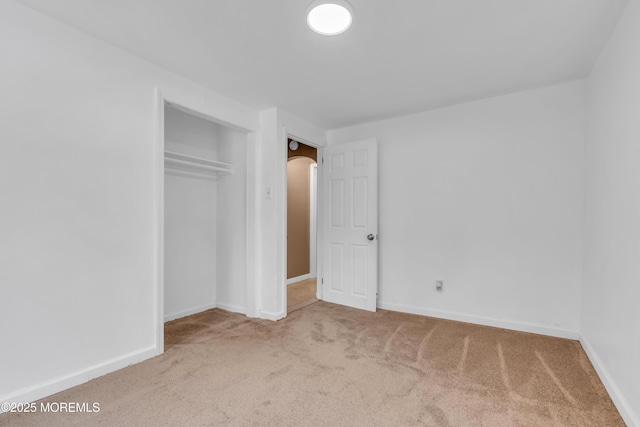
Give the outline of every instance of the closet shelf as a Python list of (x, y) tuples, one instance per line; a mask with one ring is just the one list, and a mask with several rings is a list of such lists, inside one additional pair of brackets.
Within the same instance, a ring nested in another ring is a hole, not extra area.
[(233, 165), (226, 163), (187, 155), (168, 151), (165, 151), (165, 167), (169, 169), (209, 175), (225, 175), (233, 173)]

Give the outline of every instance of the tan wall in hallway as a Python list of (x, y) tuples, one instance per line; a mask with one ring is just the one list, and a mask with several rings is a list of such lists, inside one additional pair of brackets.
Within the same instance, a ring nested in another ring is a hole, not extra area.
[(287, 278), (297, 277), (310, 273), (310, 166), (316, 162), (306, 157), (299, 157), (288, 160), (287, 168), (287, 219)]
[(313, 147), (300, 143), (298, 149), (294, 151), (289, 148), (289, 143), (293, 140), (288, 139), (287, 143), (288, 149), (288, 160), (299, 157), (307, 157), (313, 159), (317, 163), (317, 149)]

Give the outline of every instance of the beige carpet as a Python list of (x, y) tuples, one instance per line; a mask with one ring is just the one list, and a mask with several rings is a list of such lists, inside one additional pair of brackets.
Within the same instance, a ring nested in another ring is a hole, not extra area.
[(46, 399), (50, 402), (100, 402), (100, 412), (91, 414), (0, 414), (0, 425), (84, 426), (89, 425), (117, 426), (164, 425), (187, 426), (248, 425), (281, 426), (338, 426), (361, 425), (410, 426), (623, 426), (622, 421), (578, 342), (380, 310), (375, 314), (322, 302), (317, 302), (293, 313), (285, 320), (278, 322), (255, 320), (216, 309), (168, 323), (166, 327), (166, 354), (94, 380)]
[(315, 277), (310, 279), (304, 280), (287, 286), (287, 313), (290, 313), (317, 301), (316, 296), (316, 281)]

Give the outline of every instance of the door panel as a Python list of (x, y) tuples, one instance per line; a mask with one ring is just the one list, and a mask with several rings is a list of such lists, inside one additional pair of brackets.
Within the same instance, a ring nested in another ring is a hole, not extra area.
[(322, 297), (327, 301), (372, 311), (376, 310), (378, 280), (378, 163), (377, 141), (373, 139), (328, 147), (324, 149), (323, 198), (323, 260), (324, 258)]
[(343, 292), (344, 272), (344, 245), (340, 244), (331, 244), (331, 255), (330, 260), (333, 267), (331, 270), (330, 282), (329, 284), (332, 291), (341, 293)]
[(341, 180), (332, 180), (330, 186), (330, 195), (331, 217), (331, 225), (334, 229), (338, 229), (343, 228), (344, 224), (344, 182)]

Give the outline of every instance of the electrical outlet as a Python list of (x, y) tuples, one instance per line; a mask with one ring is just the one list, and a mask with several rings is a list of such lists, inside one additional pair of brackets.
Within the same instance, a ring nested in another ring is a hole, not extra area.
[(443, 290), (443, 280), (436, 280), (436, 290), (440, 292), (444, 291)]

